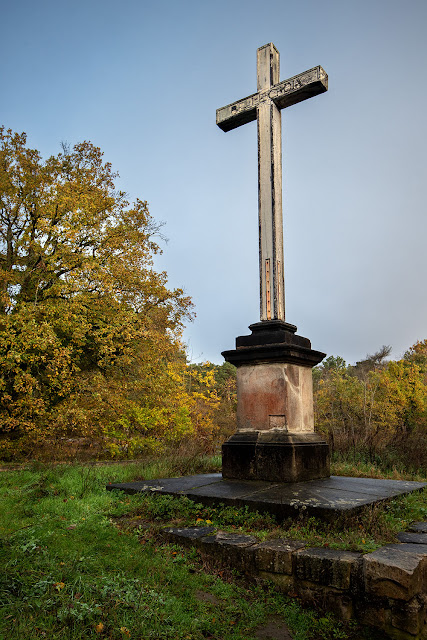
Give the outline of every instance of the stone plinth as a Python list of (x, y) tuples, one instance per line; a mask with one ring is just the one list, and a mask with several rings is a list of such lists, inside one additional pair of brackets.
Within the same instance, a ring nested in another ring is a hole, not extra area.
[(292, 434), (279, 431), (256, 431), (242, 432), (238, 431), (222, 447), (222, 474), (224, 478), (246, 480), (266, 480), (272, 482), (297, 482), (322, 478), (330, 476), (329, 451), (329, 445), (315, 433), (304, 433)]
[(237, 367), (237, 431), (223, 446), (223, 477), (233, 479), (264, 480), (275, 482), (294, 482), (329, 477), (329, 447), (314, 431), (312, 379), (312, 367), (320, 362), (325, 354), (312, 350), (310, 341), (306, 338), (296, 335), (296, 327), (280, 320), (258, 322), (250, 326), (251, 335), (237, 337), (235, 350), (223, 352), (223, 357)]
[(254, 430), (264, 431), (274, 429), (278, 429), (295, 433), (314, 431), (312, 376), (311, 368), (295, 364), (276, 362), (265, 363), (243, 364), (237, 369), (237, 387), (238, 391), (237, 418), (237, 427), (239, 431)]

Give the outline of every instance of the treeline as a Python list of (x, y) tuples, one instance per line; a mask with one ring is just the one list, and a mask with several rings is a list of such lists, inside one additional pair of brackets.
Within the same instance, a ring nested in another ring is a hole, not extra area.
[(153, 256), (160, 251), (161, 226), (152, 219), (145, 201), (130, 202), (115, 184), (116, 176), (100, 149), (85, 141), (43, 161), (38, 151), (27, 146), (26, 136), (0, 127), (0, 459), (11, 460), (27, 457), (62, 457), (67, 450), (84, 446), (100, 457), (131, 457), (196, 438), (211, 449), (221, 420), (214, 419), (217, 411), (224, 417), (232, 405), (232, 396), (227, 387), (223, 401), (221, 391), (227, 368), (188, 367), (182, 340), (183, 324), (192, 318), (192, 302), (182, 289), (169, 289), (166, 273), (154, 271)]
[(408, 466), (415, 469), (427, 469), (427, 340), (414, 344), (399, 361), (387, 360), (391, 348), (386, 346), (352, 366), (346, 364), (342, 358), (331, 356), (313, 370), (316, 429), (327, 437), (332, 449), (347, 458), (357, 460), (361, 458), (391, 466)]
[[(116, 176), (100, 149), (85, 141), (43, 161), (38, 151), (27, 147), (26, 136), (0, 127), (0, 460), (14, 460), (31, 457), (60, 458), (71, 454), (121, 458), (183, 447), (213, 452), (235, 430), (236, 373), (233, 365), (188, 364), (182, 338), (183, 325), (193, 317), (192, 302), (182, 289), (169, 289), (165, 272), (155, 272), (152, 258), (160, 252), (161, 226), (151, 217), (146, 201), (131, 202), (115, 185)], [(330, 357), (314, 369), (315, 429), (325, 434), (334, 450), (354, 458), (361, 455), (420, 468), (427, 466), (427, 341), (416, 343), (400, 361), (387, 361), (388, 347), (350, 367), (339, 357)]]

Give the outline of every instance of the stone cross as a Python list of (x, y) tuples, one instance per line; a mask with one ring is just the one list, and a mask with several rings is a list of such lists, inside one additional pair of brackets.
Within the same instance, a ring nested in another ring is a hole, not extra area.
[(216, 113), (216, 123), (225, 132), (257, 119), (258, 136), (258, 171), (259, 239), (260, 301), (260, 320), (285, 320), (283, 257), (282, 184), (281, 133), (281, 117), (280, 110), (318, 94), (325, 92), (328, 87), (328, 77), (320, 65), (280, 83), (280, 55), (273, 43), (269, 43), (257, 50), (257, 93), (219, 109)]

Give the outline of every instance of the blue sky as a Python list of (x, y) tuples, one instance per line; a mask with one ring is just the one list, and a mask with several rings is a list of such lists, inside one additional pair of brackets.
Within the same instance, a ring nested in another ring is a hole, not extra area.
[(184, 332), (192, 360), (222, 362), (221, 350), (233, 348), (235, 336), (248, 333), (247, 326), (259, 319), (256, 124), (251, 123), (225, 134), (215, 124), (215, 109), (256, 91), (256, 48), (272, 41), (281, 53), (281, 80), (320, 64), (329, 75), (329, 92), (282, 111), (286, 316), (311, 341), (314, 348), (353, 362), (389, 343), (396, 358), (415, 342), (427, 338), (426, 249), (427, 84), (424, 78), (427, 60), (427, 3), (423, 0), (327, 0), (215, 1), (75, 0), (1, 1), (2, 19), (0, 78), (2, 93), (0, 122), (16, 131), (27, 131), (29, 144), (46, 156), (59, 152), (61, 140), (72, 144), (86, 139), (101, 147), (107, 159), (120, 174), (119, 186), (133, 198), (147, 199), (153, 217), (166, 223), (163, 230), (169, 240), (155, 266), (168, 272), (170, 286), (182, 286), (194, 300), (197, 318)]

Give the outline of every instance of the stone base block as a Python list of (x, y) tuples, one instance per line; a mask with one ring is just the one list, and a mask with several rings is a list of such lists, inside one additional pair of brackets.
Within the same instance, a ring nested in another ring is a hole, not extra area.
[(280, 432), (236, 432), (222, 447), (222, 476), (227, 479), (252, 480), (263, 480), (273, 482), (298, 482), (323, 478), (330, 476), (329, 445), (315, 433), (308, 433), (292, 434)]

